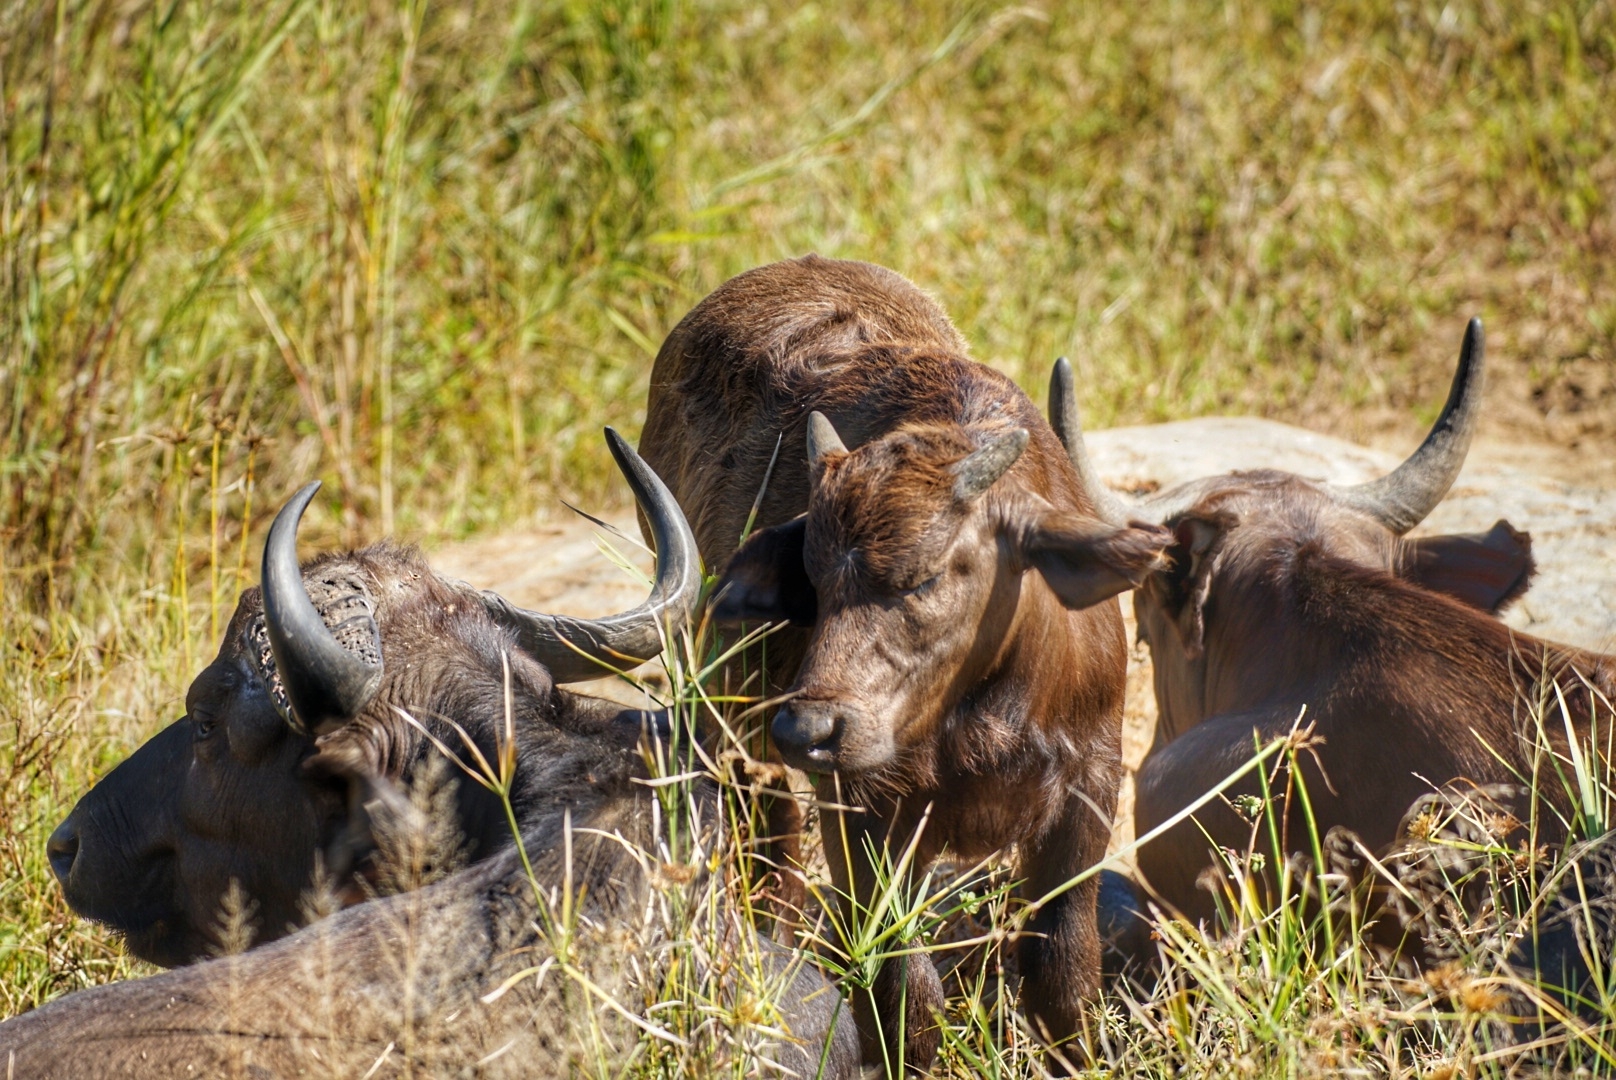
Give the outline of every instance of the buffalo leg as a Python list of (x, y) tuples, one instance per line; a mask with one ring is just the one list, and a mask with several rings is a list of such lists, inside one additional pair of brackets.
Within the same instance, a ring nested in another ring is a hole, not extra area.
[[(1087, 1009), (1098, 999), (1100, 988), (1101, 946), (1096, 915), (1100, 882), (1098, 874), (1046, 901), (1034, 916), (1018, 944), (1023, 1004), (1035, 1027), (1053, 1042), (1069, 1039), (1083, 1031)], [(1026, 896), (1031, 901), (1047, 895), (1103, 858), (1110, 834), (1109, 824), (1101, 824), (1094, 810), (1080, 800), (1073, 800), (1063, 821), (1027, 851), (1023, 862)], [(1073, 1046), (1062, 1051), (1073, 1064), (1082, 1065), (1087, 1052)]]
[[(926, 1073), (935, 1059), (940, 1040), (936, 1017), (945, 1006), (944, 990), (934, 964), (928, 956), (916, 953), (882, 962), (869, 989), (855, 989), (853, 1001), (864, 1063), (890, 1069), (902, 1060), (904, 1073)], [(880, 877), (869, 857), (869, 850), (881, 851), (888, 840), (883, 823), (870, 815), (822, 810), (822, 828), (826, 855), (845, 926), (856, 928), (860, 910), (868, 911), (881, 887)], [(884, 945), (885, 950), (902, 949), (911, 943), (906, 941)], [(836, 797), (822, 785), (821, 796), (828, 803)], [(887, 848), (895, 861), (899, 852)]]

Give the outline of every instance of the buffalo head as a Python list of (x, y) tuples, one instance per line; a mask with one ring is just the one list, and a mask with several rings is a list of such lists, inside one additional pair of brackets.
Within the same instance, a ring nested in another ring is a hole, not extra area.
[[(1529, 537), (1501, 521), (1486, 533), (1409, 539), (1405, 536), (1435, 508), (1457, 478), (1478, 422), (1484, 381), (1484, 341), (1480, 320), (1470, 321), (1446, 405), (1421, 447), (1388, 476), (1346, 488), (1275, 470), (1236, 472), (1192, 481), (1141, 500), (1126, 500), (1093, 480), (1101, 515), (1112, 521), (1144, 519), (1165, 526), (1174, 536), (1166, 566), (1148, 577), (1133, 599), (1140, 635), (1151, 646), (1159, 714), (1157, 746), (1211, 715), (1271, 698), (1278, 688), (1270, 682), (1310, 678), (1307, 628), (1319, 613), (1282, 609), (1287, 591), (1274, 588), (1304, 550), (1396, 576), (1488, 612), (1496, 612), (1526, 589), (1533, 568)], [(1081, 475), (1095, 479), (1076, 418), (1069, 373), (1058, 366), (1052, 385), (1052, 420)], [(1268, 663), (1247, 663), (1244, 658), (1265, 656)]]
[[(48, 841), (49, 860), (72, 908), (123, 932), (133, 954), (166, 967), (189, 962), (215, 950), (221, 897), (234, 881), (254, 903), (257, 938), (271, 940), (307, 919), (300, 908), (322, 862), (340, 893), (357, 897), (374, 814), (399, 810), (398, 788), (437, 756), (422, 727), (446, 747), (460, 747), (459, 726), (491, 761), (509, 707), (521, 763), (513, 799), (519, 814), (586, 806), (625, 781), (640, 715), (556, 688), (655, 656), (693, 609), (701, 585), (694, 539), (673, 497), (638, 456), (608, 428), (608, 442), (652, 527), (658, 550), (658, 576), (648, 601), (631, 611), (596, 621), (525, 612), (499, 597), (437, 576), (412, 551), (384, 545), (297, 565), (295, 528), (319, 485), (306, 485), (278, 514), (265, 544), (262, 587), (244, 592), (216, 657), (188, 688), (185, 715), (152, 738), (86, 794)], [(503, 808), (481, 787), (466, 781), (452, 793), (453, 823), (473, 859), (510, 842)]]
[(1025, 590), (1048, 590), (1058, 608), (1079, 609), (1099, 603), (1138, 583), (1173, 537), (1161, 528), (1109, 524), (1040, 496), (1033, 466), (1024, 464), (1030, 433), (1019, 426), (910, 423), (850, 450), (825, 415), (815, 412), (806, 427), (810, 493), (805, 515), (755, 534), (735, 553), (717, 590), (713, 616), (723, 621), (789, 621), (814, 628), (790, 698), (772, 719), (772, 735), (787, 763), (816, 772), (862, 773), (884, 767), (929, 738), (953, 703), (1005, 663), (1009, 649), (1038, 647), (1015, 632), (1026, 615)]

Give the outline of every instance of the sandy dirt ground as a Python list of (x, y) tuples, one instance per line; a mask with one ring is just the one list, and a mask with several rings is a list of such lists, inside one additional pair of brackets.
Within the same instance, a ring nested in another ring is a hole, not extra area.
[[(1421, 533), (1481, 531), (1502, 516), (1532, 533), (1539, 572), (1531, 590), (1506, 617), (1511, 624), (1548, 639), (1595, 648), (1616, 644), (1616, 473), (1580, 467), (1554, 447), (1482, 439), (1446, 501), (1421, 528)], [(648, 575), (653, 561), (641, 545), (632, 511), (622, 506), (603, 513), (602, 519), (622, 533), (616, 536), (560, 506), (557, 513), (502, 534), (446, 546), (428, 553), (439, 571), (497, 591), (517, 603), (533, 609), (583, 616), (605, 615), (638, 604), (645, 594), (645, 583), (625, 570), (604, 550), (607, 544)], [(1371, 449), (1268, 421), (1219, 418), (1091, 433), (1090, 448), (1106, 481), (1123, 489), (1148, 489), (1237, 468), (1278, 467), (1339, 483), (1355, 483), (1384, 473), (1408, 450)], [(1113, 852), (1132, 841), (1133, 775), (1151, 745), (1156, 720), (1148, 649), (1131, 644), (1123, 745), (1128, 777), (1120, 794)], [(598, 680), (579, 689), (640, 705), (644, 696), (620, 680)], [(1121, 601), (1130, 644), (1135, 639), (1130, 599)], [(641, 673), (654, 680), (657, 674), (649, 664)]]

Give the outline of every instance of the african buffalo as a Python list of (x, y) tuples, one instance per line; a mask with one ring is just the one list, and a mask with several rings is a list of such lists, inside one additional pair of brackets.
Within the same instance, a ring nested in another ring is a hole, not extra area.
[[(385, 545), (316, 560), (299, 575), (294, 525), (319, 485), (299, 491), (266, 540), (264, 587), (244, 592), (216, 659), (192, 682), (186, 697), (186, 714), (147, 742), (85, 795), (48, 842), (49, 860), (73, 909), (122, 932), (131, 953), (167, 967), (209, 956), (218, 944), (210, 935), (221, 897), (233, 879), (259, 907), (258, 941), (280, 937), (300, 922), (298, 904), (312, 883), (317, 855), (343, 891), (357, 891), (364, 858), (354, 853), (353, 821), (382, 780), (407, 783), (421, 764), (438, 758), (430, 741), (401, 717), (407, 712), (445, 745), (460, 745), (450, 720), (470, 730), (485, 756), (492, 753), (506, 692), (501, 656), (509, 655), (522, 761), (512, 798), (520, 821), (545, 812), (553, 818), (628, 767), (605, 769), (602, 762), (633, 757), (639, 719), (615, 705), (556, 687), (557, 683), (599, 677), (604, 663), (638, 662), (659, 652), (666, 625), (686, 619), (699, 591), (699, 572), (688, 526), (659, 481), (613, 432), (610, 444), (652, 524), (660, 555), (656, 586), (639, 609), (591, 622), (523, 612), (494, 595), (436, 577), (413, 552)], [(449, 778), (466, 854), (475, 859), (510, 843), (509, 825), (498, 799), (457, 773)]]
[[(15, 1053), (19, 1075), (146, 1075), (155, 1062), (179, 1075), (249, 1067), (300, 1076), (312, 1060), (337, 1074), (357, 1074), (390, 1053), (429, 1071), (463, 1067), (512, 1045), (505, 1071), (552, 1072), (580, 1045), (565, 1015), (590, 1016), (588, 994), (534, 978), (493, 996), (511, 975), (537, 965), (555, 937), (516, 851), (504, 803), (444, 763), (440, 749), (500, 762), (500, 739), (513, 748), (510, 806), (541, 889), (572, 885), (578, 929), (569, 954), (602, 993), (631, 986), (625, 940), (649, 947), (644, 866), (629, 850), (653, 848), (651, 796), (643, 785), (642, 726), (660, 719), (556, 687), (655, 655), (688, 619), (701, 589), (694, 539), (673, 497), (640, 458), (609, 429), (608, 442), (650, 523), (658, 554), (657, 579), (646, 603), (617, 617), (584, 621), (533, 613), (434, 574), (413, 551), (382, 545), (297, 566), (295, 527), (319, 485), (307, 485), (279, 513), (266, 540), (262, 589), (244, 592), (217, 659), (191, 684), (185, 716), (148, 742), (87, 795), (49, 842), (52, 863), (74, 908), (121, 930), (137, 956), (172, 965), (217, 953), (242, 927), (219, 926), (220, 899), (233, 884), (253, 906), (257, 939), (271, 942), (303, 923), (306, 897), (324, 891), (360, 898), (389, 883), (388, 837), (419, 823), (424, 809), (401, 792), (412, 781), (436, 778), (439, 843), (415, 847), (415, 879), (446, 878), (425, 888), (355, 906), (261, 949), (146, 980), (89, 990), (0, 1026), (0, 1055)], [(766, 944), (760, 961), (804, 1042), (779, 1048), (794, 1069), (813, 1071), (829, 1035), (829, 1075), (846, 1075), (857, 1060), (850, 1019), (834, 1037), (841, 1000), (817, 973)], [(697, 792), (702, 806), (715, 805), (711, 788)]]
[[(1459, 472), (1479, 417), (1484, 374), (1482, 325), (1470, 322), (1447, 403), (1423, 445), (1392, 474), (1346, 489), (1267, 469), (1196, 480), (1137, 501), (1103, 493), (1100, 509), (1110, 520), (1141, 519), (1164, 524), (1175, 536), (1169, 567), (1149, 574), (1134, 600), (1140, 635), (1151, 647), (1159, 718), (1157, 741), (1137, 776), (1136, 828), (1143, 836), (1249, 759), (1255, 741), (1287, 732), (1302, 713), (1321, 742), (1299, 758), (1319, 832), (1343, 825), (1374, 850), (1393, 843), (1406, 809), (1433, 786), (1513, 783), (1538, 778), (1543, 793), (1564, 802), (1552, 769), (1539, 753), (1532, 708), (1565, 690), (1574, 728), (1587, 725), (1589, 703), (1583, 680), (1609, 697), (1616, 681), (1611, 659), (1515, 633), (1492, 616), (1526, 588), (1533, 570), (1529, 537), (1501, 521), (1485, 534), (1405, 538), (1445, 495)], [(1211, 862), (1203, 829), (1220, 846), (1242, 850), (1252, 829), (1228, 804), (1215, 803), (1139, 852), (1140, 873), (1159, 897), (1188, 916), (1209, 917), (1214, 901), (1196, 882)], [(1308, 831), (1295, 804), (1288, 831), (1292, 848), (1305, 853)], [(1074, 421), (1066, 437), (1081, 470), (1091, 471)], [(1552, 746), (1564, 753), (1565, 727), (1557, 722), (1546, 731)], [(1538, 815), (1539, 839), (1553, 838), (1554, 814)], [(1228, 794), (1257, 794), (1253, 777)], [(1524, 822), (1531, 807), (1513, 808)]]
[[(1173, 538), (1166, 530), (1101, 522), (1086, 487), (1036, 407), (1009, 379), (967, 358), (967, 345), (938, 305), (897, 273), (876, 266), (810, 256), (749, 271), (720, 286), (685, 317), (662, 344), (653, 369), (642, 451), (684, 506), (707, 564), (725, 566), (712, 611), (721, 621), (794, 624), (767, 641), (764, 692), (790, 694), (769, 727), (783, 760), (816, 775), (821, 804), (858, 809), (820, 811), (827, 858), (837, 888), (867, 904), (877, 883), (870, 849), (899, 853), (920, 832), (914, 865), (922, 868), (945, 849), (969, 859), (1017, 845), (1028, 895), (1040, 897), (1101, 858), (1107, 845), (1120, 774), (1120, 730), (1126, 655), (1117, 595), (1140, 581)], [(1052, 1037), (1071, 1036), (1099, 987), (1096, 882), (1092, 879), (1042, 906), (1020, 944), (1024, 1005)], [(944, 995), (932, 962), (918, 953), (880, 968), (870, 1002), (857, 995), (866, 1059), (895, 1066), (900, 1038), (911, 1067), (926, 1068), (939, 1042), (932, 1018)], [(740, 543), (755, 504), (757, 531)]]

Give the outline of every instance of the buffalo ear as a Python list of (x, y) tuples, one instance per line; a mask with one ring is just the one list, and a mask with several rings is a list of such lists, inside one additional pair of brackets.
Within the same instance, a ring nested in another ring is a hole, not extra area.
[(1066, 513), (1052, 513), (1038, 520), (1022, 537), (1022, 556), (1028, 566), (1038, 571), (1066, 608), (1075, 610), (1089, 607), (1141, 584), (1149, 573), (1163, 565), (1163, 554), (1173, 541), (1173, 533), (1161, 527), (1137, 522), (1125, 527), (1113, 526), (1097, 520)]
[(1182, 520), (1174, 528), (1175, 543), (1173, 549), (1175, 567), (1182, 564), (1185, 575), (1180, 585), (1182, 603), (1176, 621), (1182, 645), (1188, 658), (1192, 660), (1199, 658), (1204, 649), (1205, 611), (1220, 551), (1218, 541), (1222, 538), (1227, 521), (1192, 517)]
[(1199, 658), (1204, 650), (1206, 608), (1214, 575), (1221, 557), (1221, 540), (1233, 521), (1227, 514), (1181, 516), (1171, 527), (1172, 543), (1166, 554), (1167, 569), (1151, 577), (1142, 590), (1163, 612), (1173, 625), (1185, 658), (1192, 661)]
[(1434, 536), (1406, 542), (1400, 576), (1413, 583), (1454, 598), (1476, 609), (1496, 614), (1525, 592), (1536, 570), (1532, 554), (1530, 534), (1516, 530), (1502, 518), (1487, 533)]
[(784, 524), (756, 531), (731, 558), (715, 590), (708, 614), (717, 623), (762, 622), (784, 622), (805, 626), (812, 625), (817, 617), (817, 594), (804, 566), (804, 545), (806, 518), (804, 514)]

